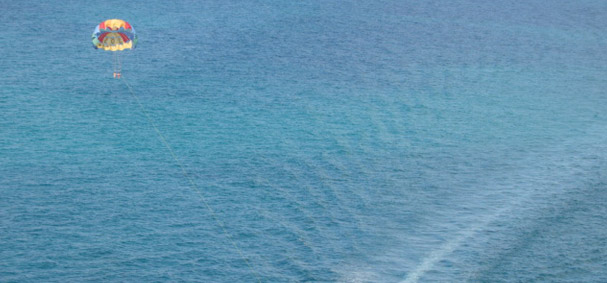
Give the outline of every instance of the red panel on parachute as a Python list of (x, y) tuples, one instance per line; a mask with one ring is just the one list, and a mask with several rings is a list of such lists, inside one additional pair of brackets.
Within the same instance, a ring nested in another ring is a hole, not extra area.
[(103, 42), (104, 38), (106, 37), (108, 33), (107, 32), (102, 34), (98, 37), (98, 40), (101, 42)]
[(123, 33), (118, 33), (121, 37), (122, 38), (124, 43), (126, 43), (130, 40), (127, 35), (126, 35)]

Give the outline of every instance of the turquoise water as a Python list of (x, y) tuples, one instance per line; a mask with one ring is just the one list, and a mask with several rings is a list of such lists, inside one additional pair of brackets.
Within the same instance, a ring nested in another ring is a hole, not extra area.
[[(121, 1), (0, 1), (0, 70), (0, 282), (128, 281), (263, 282), (315, 281), (362, 282), (468, 281), (479, 282), (522, 281), (607, 282), (607, 44), (607, 3), (600, 1), (412, 1), (146, 1), (145, 5)], [(111, 79), (111, 53), (92, 49), (89, 36), (99, 21), (119, 17), (132, 23), (140, 37), (138, 49), (123, 53), (123, 75), (196, 186), (192, 186), (126, 87), (125, 81)]]

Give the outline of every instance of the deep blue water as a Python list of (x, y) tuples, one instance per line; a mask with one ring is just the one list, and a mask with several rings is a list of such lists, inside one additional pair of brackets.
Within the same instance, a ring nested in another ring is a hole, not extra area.
[[(607, 282), (607, 10), (605, 1), (224, 1), (72, 1), (0, 1), (0, 282), (164, 281), (239, 282), (337, 281), (341, 282), (462, 281), (485, 282), (518, 281)], [(112, 79), (111, 53), (91, 48), (90, 36), (97, 23), (110, 18), (125, 19), (134, 25), (140, 40), (137, 50), (123, 52), (125, 81)], [(124, 83), (128, 82), (179, 161), (175, 161)]]

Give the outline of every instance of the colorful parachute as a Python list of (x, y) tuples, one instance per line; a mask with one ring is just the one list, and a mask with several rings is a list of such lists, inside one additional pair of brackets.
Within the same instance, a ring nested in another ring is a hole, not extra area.
[(96, 28), (92, 36), (92, 42), (95, 49), (103, 49), (107, 51), (121, 51), (125, 49), (133, 49), (137, 43), (137, 36), (134, 29), (132, 27), (128, 22), (118, 19), (109, 19), (99, 24)]

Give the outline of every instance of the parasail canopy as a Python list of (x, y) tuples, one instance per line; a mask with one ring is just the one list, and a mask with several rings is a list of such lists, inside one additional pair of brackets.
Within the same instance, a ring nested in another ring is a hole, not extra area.
[(96, 28), (92, 36), (92, 42), (95, 49), (103, 49), (107, 51), (121, 51), (125, 49), (134, 49), (137, 43), (137, 36), (134, 29), (128, 22), (118, 19), (110, 19), (100, 23)]

